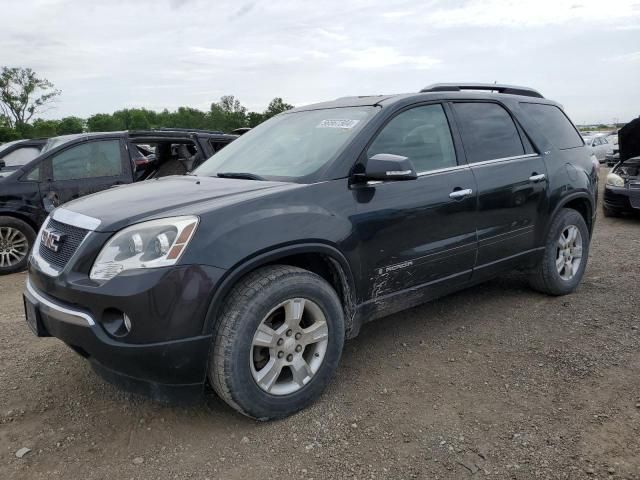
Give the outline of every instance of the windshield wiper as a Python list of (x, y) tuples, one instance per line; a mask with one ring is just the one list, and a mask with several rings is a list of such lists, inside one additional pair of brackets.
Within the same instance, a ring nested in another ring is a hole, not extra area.
[(222, 178), (242, 179), (257, 180), (264, 181), (265, 178), (255, 174), (242, 172), (220, 172), (216, 174), (217, 177)]

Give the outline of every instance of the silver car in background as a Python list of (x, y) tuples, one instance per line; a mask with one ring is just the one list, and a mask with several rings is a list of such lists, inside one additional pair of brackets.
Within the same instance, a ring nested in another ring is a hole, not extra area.
[(607, 138), (603, 135), (596, 135), (594, 136), (584, 136), (583, 139), (587, 147), (589, 147), (593, 153), (596, 157), (599, 163), (604, 163), (607, 155), (613, 153), (613, 146), (608, 143)]

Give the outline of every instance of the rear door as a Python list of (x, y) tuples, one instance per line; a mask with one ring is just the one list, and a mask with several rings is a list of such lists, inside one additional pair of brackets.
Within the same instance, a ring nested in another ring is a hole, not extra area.
[[(352, 188), (357, 204), (357, 213), (353, 220), (360, 246), (363, 281), (369, 286), (368, 298), (376, 299), (394, 296), (407, 305), (417, 299), (424, 300), (439, 293), (444, 289), (463, 284), (469, 280), (476, 256), (476, 185), (469, 166), (459, 162), (448, 119), (442, 104), (426, 104), (405, 109), (392, 118), (375, 137), (363, 156), (362, 163), (376, 154), (385, 153), (406, 156), (411, 160), (419, 175), (416, 180), (380, 182)], [(404, 298), (396, 293), (412, 290), (410, 297)], [(385, 302), (385, 308), (394, 308)]]
[(131, 163), (123, 141), (119, 137), (110, 139), (90, 139), (70, 146), (54, 154), (44, 162), (46, 174), (42, 186), (43, 202), (47, 210), (82, 196), (104, 190), (113, 186), (132, 182), (132, 176)]
[(492, 274), (519, 261), (522, 255), (536, 248), (536, 225), (543, 220), (547, 197), (547, 170), (542, 156), (535, 152), (524, 132), (504, 106), (496, 102), (471, 101), (451, 103), (460, 132), (467, 161), (470, 166), (478, 186), (478, 256), (474, 278)]

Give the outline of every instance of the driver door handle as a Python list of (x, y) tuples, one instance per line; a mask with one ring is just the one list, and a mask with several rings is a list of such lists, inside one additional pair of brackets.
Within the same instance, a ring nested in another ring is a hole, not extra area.
[(459, 200), (467, 197), (472, 195), (473, 194), (473, 190), (469, 188), (465, 189), (457, 189), (453, 191), (448, 196), (452, 199)]
[(538, 174), (534, 173), (533, 175), (529, 177), (529, 181), (534, 182), (538, 182), (542, 181), (546, 179), (546, 175), (544, 174)]

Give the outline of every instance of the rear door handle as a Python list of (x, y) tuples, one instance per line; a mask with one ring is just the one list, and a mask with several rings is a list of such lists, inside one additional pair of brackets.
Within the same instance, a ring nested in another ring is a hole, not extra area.
[(467, 197), (472, 195), (473, 194), (473, 190), (468, 188), (469, 189), (459, 189), (455, 190), (448, 195), (452, 199), (459, 200)]
[(546, 179), (546, 175), (544, 174), (538, 174), (534, 173), (533, 175), (529, 177), (529, 181), (534, 182), (538, 182), (542, 181)]

